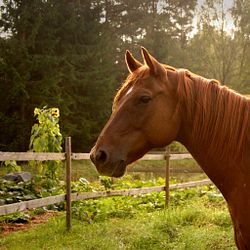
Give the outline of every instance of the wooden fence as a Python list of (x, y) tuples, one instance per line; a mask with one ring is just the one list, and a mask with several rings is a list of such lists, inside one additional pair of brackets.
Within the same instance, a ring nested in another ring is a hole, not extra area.
[(192, 158), (191, 154), (170, 154), (167, 147), (165, 154), (146, 154), (141, 160), (166, 160), (165, 177), (166, 177), (165, 186), (161, 186), (145, 188), (136, 188), (125, 190), (116, 190), (96, 192), (71, 193), (71, 166), (72, 160), (89, 160), (90, 156), (89, 153), (71, 153), (71, 137), (66, 137), (65, 153), (45, 153), (23, 152), (0, 152), (0, 161), (12, 160), (21, 161), (28, 161), (35, 160), (39, 161), (56, 160), (61, 160), (65, 161), (66, 171), (66, 194), (64, 194), (42, 198), (21, 202), (0, 206), (0, 215), (4, 215), (12, 213), (49, 205), (66, 201), (66, 216), (67, 228), (71, 229), (71, 205), (72, 201), (87, 199), (92, 199), (101, 197), (120, 196), (128, 196), (153, 192), (160, 192), (165, 191), (166, 195), (166, 207), (169, 203), (169, 191), (180, 188), (186, 188), (211, 184), (213, 183), (207, 179), (206, 180), (169, 185), (169, 160)]

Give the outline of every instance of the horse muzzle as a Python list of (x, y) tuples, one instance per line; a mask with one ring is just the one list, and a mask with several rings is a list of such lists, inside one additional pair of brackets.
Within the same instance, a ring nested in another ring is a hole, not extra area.
[(97, 171), (102, 175), (104, 175), (112, 177), (120, 177), (124, 175), (126, 171), (126, 161), (121, 157), (115, 156), (117, 157), (112, 156), (112, 155), (109, 151), (102, 148), (99, 148), (93, 147), (90, 154), (90, 158), (96, 167)]

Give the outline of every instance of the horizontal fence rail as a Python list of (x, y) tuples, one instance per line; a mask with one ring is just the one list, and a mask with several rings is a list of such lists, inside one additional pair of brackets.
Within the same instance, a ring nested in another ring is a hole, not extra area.
[(0, 206), (0, 215), (6, 215), (8, 214), (22, 211), (36, 208), (50, 205), (58, 203), (65, 201), (65, 194), (61, 194), (63, 195), (59, 195), (42, 198), (26, 201), (16, 203), (5, 205)]
[(79, 200), (100, 198), (100, 197), (123, 196), (130, 196), (155, 192), (160, 192), (165, 191), (166, 196), (165, 201), (167, 208), (169, 201), (169, 191), (180, 188), (187, 188), (213, 184), (210, 180), (206, 179), (206, 180), (183, 183), (177, 184), (169, 185), (169, 175), (170, 171), (169, 164), (169, 160), (192, 159), (191, 155), (187, 153), (169, 153), (168, 147), (165, 152), (149, 153), (143, 156), (140, 160), (162, 160), (166, 161), (165, 172), (165, 186), (150, 187), (144, 188), (133, 188), (125, 190), (116, 190), (92, 192), (71, 193), (71, 160), (90, 160), (90, 153), (71, 153), (71, 141), (70, 137), (66, 137), (66, 153), (47, 153), (25, 152), (0, 152), (0, 162), (9, 160), (22, 161), (38, 161), (61, 160), (66, 162), (66, 194), (62, 194), (48, 197), (4, 205), (0, 206), (0, 215), (6, 215), (12, 213), (36, 208), (66, 201), (66, 212), (67, 228), (71, 229), (71, 202)]
[[(24, 152), (1, 152), (0, 150), (0, 161), (12, 160), (21, 161), (30, 161), (35, 160), (39, 161), (58, 160), (65, 160), (66, 158), (65, 153), (46, 153)], [(160, 152), (162, 153), (149, 153), (143, 156), (140, 160), (165, 160), (166, 158), (164, 152)], [(192, 154), (184, 153), (170, 153), (169, 157), (172, 160), (189, 159), (194, 158), (190, 155)], [(72, 160), (90, 160), (90, 153), (72, 153), (71, 156)]]
[(34, 160), (38, 161), (57, 160), (65, 160), (65, 153), (44, 153), (26, 152), (0, 152), (0, 161), (12, 160), (21, 161), (30, 161)]

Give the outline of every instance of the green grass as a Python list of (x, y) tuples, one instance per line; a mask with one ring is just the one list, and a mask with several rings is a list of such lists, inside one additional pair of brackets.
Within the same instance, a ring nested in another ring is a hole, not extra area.
[[(188, 173), (188, 171), (197, 168), (197, 163), (192, 159), (184, 159), (178, 160), (170, 161), (170, 168), (185, 168), (187, 171), (187, 173), (175, 173), (171, 174), (171, 177), (175, 178), (177, 182), (194, 181), (204, 179), (208, 177), (203, 173)], [(89, 160), (85, 160), (83, 161), (73, 161), (72, 168), (72, 180), (76, 181), (81, 177), (83, 177), (90, 181), (93, 181), (97, 180), (99, 175), (94, 166)], [(165, 169), (166, 162), (163, 160), (156, 160), (152, 161), (148, 160), (138, 160), (128, 168), (135, 168), (143, 170), (148, 167), (159, 168)], [(131, 175), (135, 179), (156, 179), (160, 177), (164, 178), (165, 174), (164, 173), (145, 173), (141, 172), (139, 173), (128, 173), (125, 175)]]
[(205, 196), (201, 198), (196, 197), (180, 206), (172, 206), (168, 209), (149, 213), (143, 212), (139, 212), (131, 218), (119, 218), (115, 217), (89, 224), (78, 220), (73, 219), (73, 226), (71, 231), (67, 232), (65, 228), (65, 217), (61, 216), (50, 220), (48, 223), (37, 226), (27, 231), (13, 233), (5, 237), (0, 237), (0, 249), (72, 249), (101, 250), (157, 250), (161, 249), (182, 250), (208, 250), (212, 249), (223, 250), (236, 250), (234, 243), (231, 222), (228, 211), (224, 202), (213, 202)]
[(72, 180), (75, 181), (79, 179), (81, 177), (83, 177), (90, 181), (94, 181), (97, 180), (99, 175), (95, 167), (91, 162), (90, 160), (80, 160), (78, 161), (73, 161), (72, 164)]

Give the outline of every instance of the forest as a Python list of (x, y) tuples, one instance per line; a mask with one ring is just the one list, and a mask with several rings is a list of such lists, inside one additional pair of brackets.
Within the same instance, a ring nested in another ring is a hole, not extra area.
[(60, 108), (60, 126), (63, 136), (72, 136), (73, 151), (78, 152), (88, 152), (95, 140), (103, 125), (110, 116), (113, 96), (128, 74), (124, 60), (124, 54), (127, 48), (139, 59), (140, 46), (144, 46), (161, 62), (179, 68), (187, 68), (193, 72), (208, 78), (213, 78), (243, 94), (250, 94), (250, 1), (246, 0), (146, 0), (31, 0), (2, 0), (0, 4), (1, 11), (0, 24), (0, 151), (27, 151), (29, 147), (31, 128), (36, 121), (34, 117), (34, 109), (43, 107)]

